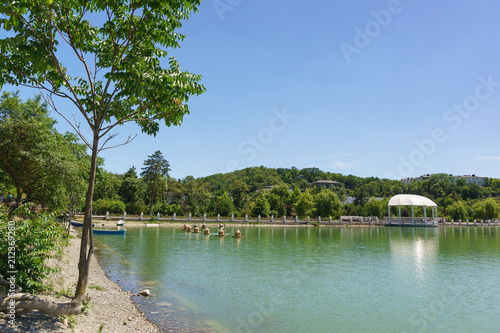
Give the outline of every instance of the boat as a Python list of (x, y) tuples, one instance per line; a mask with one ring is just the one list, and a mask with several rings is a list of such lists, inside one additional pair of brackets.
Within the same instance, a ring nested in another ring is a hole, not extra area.
[(121, 219), (117, 222), (117, 226), (123, 226), (124, 222), (124, 221), (125, 220)]
[(93, 228), (93, 233), (96, 234), (100, 234), (117, 235), (125, 235), (126, 233), (126, 229), (116, 230), (95, 229), (94, 230)]
[[(79, 227), (83, 227), (83, 223), (81, 222), (76, 221), (72, 220), (70, 221), (71, 225)], [(93, 228), (95, 224), (92, 224)]]

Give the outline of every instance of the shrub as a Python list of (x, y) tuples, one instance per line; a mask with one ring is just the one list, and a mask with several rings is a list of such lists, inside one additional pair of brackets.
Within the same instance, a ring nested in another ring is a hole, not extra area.
[(171, 216), (175, 213), (178, 215), (182, 215), (183, 211), (182, 213), (181, 206), (177, 204), (158, 203), (160, 204), (155, 204), (153, 207), (153, 213), (155, 216), (158, 212), (163, 216), (169, 215)]
[(93, 203), (93, 211), (97, 212), (99, 214), (105, 214), (107, 211), (111, 214), (123, 214), (125, 211), (125, 205), (122, 201), (114, 199), (99, 199), (94, 202)]
[(126, 204), (126, 211), (128, 214), (139, 215), (142, 211), (143, 213), (147, 213), (149, 212), (149, 208), (143, 203), (132, 203), (132, 202)]
[(29, 211), (26, 207), (22, 206), (18, 210), (18, 214), (29, 218), (25, 220), (9, 221), (5, 214), (0, 214), (0, 272), (5, 278), (9, 277), (6, 273), (9, 271), (18, 271), (15, 275), (16, 283), (22, 287), (24, 291), (32, 293), (44, 290), (44, 286), (42, 280), (58, 269), (50, 268), (46, 265), (47, 259), (53, 257), (53, 252), (68, 241), (64, 239), (65, 231), (62, 225), (56, 222), (55, 214), (44, 213), (40, 214)]

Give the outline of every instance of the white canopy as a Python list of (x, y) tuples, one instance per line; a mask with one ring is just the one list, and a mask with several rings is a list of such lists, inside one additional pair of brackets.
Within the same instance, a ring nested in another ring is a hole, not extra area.
[(388, 206), (415, 206), (434, 207), (438, 207), (436, 206), (438, 205), (428, 198), (422, 196), (410, 194), (400, 194), (391, 198), (388, 203)]
[(412, 225), (415, 225), (414, 206), (418, 206), (425, 207), (423, 210), (424, 214), (424, 225), (427, 226), (427, 207), (430, 207), (432, 211), (432, 226), (437, 226), (437, 220), (436, 222), (437, 212), (437, 204), (431, 200), (425, 197), (417, 195), (409, 194), (401, 194), (393, 197), (389, 200), (388, 205), (389, 225), (391, 225), (391, 206), (399, 206), (399, 225), (403, 224), (402, 223), (401, 212), (401, 206), (411, 206)]

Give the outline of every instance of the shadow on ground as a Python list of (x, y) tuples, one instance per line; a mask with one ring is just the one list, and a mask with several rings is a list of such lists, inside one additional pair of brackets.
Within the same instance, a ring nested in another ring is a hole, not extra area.
[(38, 311), (32, 311), (25, 314), (19, 318), (15, 319), (15, 325), (10, 325), (7, 320), (8, 320), (5, 314), (0, 314), (0, 332), (10, 333), (13, 332), (41, 332), (68, 332), (69, 330), (65, 324), (61, 322), (60, 318), (56, 316), (50, 316), (45, 314)]

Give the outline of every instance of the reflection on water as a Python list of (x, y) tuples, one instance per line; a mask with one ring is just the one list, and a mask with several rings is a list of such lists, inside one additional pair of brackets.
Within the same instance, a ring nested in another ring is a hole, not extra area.
[[(472, 228), (383, 228), (250, 227), (242, 227), (243, 238), (209, 236), (184, 232), (175, 228), (128, 228), (126, 237), (97, 236), (98, 257), (107, 272), (127, 290), (137, 292), (143, 288), (149, 288), (154, 296), (150, 298), (136, 297), (136, 301), (149, 317), (159, 323), (161, 328), (184, 332), (371, 332), (469, 331), (496, 332), (498, 324), (497, 314), (500, 309), (500, 294), (497, 287), (500, 274), (500, 239), (496, 227)], [(232, 235), (237, 228), (227, 227), (226, 231)]]

